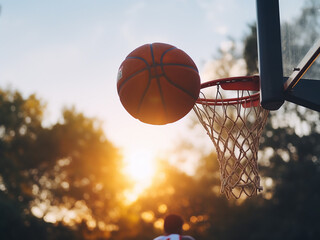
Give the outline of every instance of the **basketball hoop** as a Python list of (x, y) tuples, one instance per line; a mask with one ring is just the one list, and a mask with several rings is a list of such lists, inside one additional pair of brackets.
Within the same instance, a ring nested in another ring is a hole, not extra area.
[[(260, 104), (260, 99), (259, 88), (260, 90), (259, 76), (245, 76), (220, 79), (211, 81), (201, 84), (201, 90), (200, 95), (193, 109), (204, 128), (211, 139), (216, 149), (220, 166), (221, 192), (226, 194), (227, 199), (231, 196), (237, 199), (243, 194), (250, 197), (257, 194), (257, 192), (262, 190), (258, 169), (257, 159), (259, 144), (259, 139), (266, 122), (269, 111), (262, 108)], [(210, 87), (215, 87), (216, 92), (204, 95), (203, 90)], [(230, 98), (230, 94), (233, 94)]]

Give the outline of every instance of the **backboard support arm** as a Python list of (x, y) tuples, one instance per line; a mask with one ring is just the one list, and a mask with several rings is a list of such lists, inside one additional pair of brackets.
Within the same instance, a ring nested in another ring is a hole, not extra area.
[(286, 81), (285, 80), (284, 87), (285, 91), (290, 91), (299, 82), (302, 77), (316, 60), (320, 54), (320, 39), (318, 39), (318, 40), (311, 48), (298, 65), (298, 66), (293, 69), (293, 72)]
[(256, 0), (257, 16), (258, 49), (259, 55), (259, 71), (261, 82), (260, 81), (261, 88), (260, 92), (261, 96), (261, 103), (262, 107), (268, 110), (276, 110), (280, 108), (284, 102), (283, 70), (282, 65), (282, 58), (280, 25), (279, 4), (279, 0)]

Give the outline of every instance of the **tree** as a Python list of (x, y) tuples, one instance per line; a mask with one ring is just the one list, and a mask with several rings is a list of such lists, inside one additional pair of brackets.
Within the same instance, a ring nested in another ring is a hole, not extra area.
[[(319, 7), (319, 2), (316, 0), (305, 0), (299, 16), (291, 21), (285, 22), (281, 25), (282, 31), (282, 43), (284, 66), (284, 73), (287, 77), (292, 73), (292, 69), (301, 61), (302, 57), (306, 55), (309, 50), (318, 39), (320, 34), (320, 19), (318, 11)], [(312, 67), (313, 71), (308, 71), (304, 77), (318, 79), (319, 74), (320, 70), (320, 64), (317, 60)]]
[(246, 63), (246, 67), (247, 75), (253, 75), (258, 73), (258, 64), (257, 35), (256, 25), (254, 24), (249, 24), (250, 32), (245, 38), (244, 41), (244, 47), (243, 56)]
[[(12, 211), (21, 228), (25, 230), (42, 226), (45, 232), (56, 227), (45, 222), (54, 222), (60, 229), (64, 226), (78, 226), (79, 231), (83, 231), (89, 236), (104, 236), (111, 233), (106, 230), (117, 223), (119, 217), (116, 213), (121, 207), (121, 198), (123, 190), (128, 185), (121, 171), (122, 165), (122, 160), (119, 150), (115, 148), (111, 142), (107, 140), (99, 123), (96, 119), (90, 119), (72, 109), (65, 109), (63, 113), (63, 120), (47, 128), (42, 126), (45, 104), (34, 95), (24, 98), (18, 91), (6, 90), (0, 90), (0, 203), (4, 212), (0, 222), (5, 223), (5, 218)], [(32, 231), (20, 231), (26, 234), (24, 238), (34, 239)], [(22, 239), (12, 235), (12, 239)], [(37, 239), (52, 239), (42, 237)]]
[(318, 203), (320, 196), (320, 188), (317, 183), (320, 179), (320, 150), (317, 143), (320, 139), (319, 124), (320, 114), (316, 112), (292, 104), (287, 104), (277, 113), (273, 113), (269, 123), (266, 128), (266, 132), (261, 145), (262, 152), (269, 152), (270, 158), (264, 160), (264, 165), (261, 169), (263, 175), (272, 179), (273, 188), (271, 192), (272, 196), (268, 202), (268, 206), (275, 212), (277, 212), (278, 218), (272, 218), (273, 223), (278, 229), (273, 233), (274, 237), (285, 237), (288, 239), (305, 238), (303, 239), (317, 239), (320, 235), (317, 225), (319, 224), (318, 216), (319, 212)]

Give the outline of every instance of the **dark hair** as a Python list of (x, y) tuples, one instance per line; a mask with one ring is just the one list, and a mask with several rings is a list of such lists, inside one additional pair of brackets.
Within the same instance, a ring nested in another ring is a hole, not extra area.
[(170, 234), (175, 234), (173, 233), (180, 234), (181, 232), (183, 223), (183, 219), (178, 215), (174, 214), (169, 214), (171, 215), (166, 216), (164, 220), (164, 229), (165, 233)]

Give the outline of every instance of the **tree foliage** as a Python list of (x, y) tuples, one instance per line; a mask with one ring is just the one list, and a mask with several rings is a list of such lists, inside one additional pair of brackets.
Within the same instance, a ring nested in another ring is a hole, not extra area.
[[(1, 216), (1, 223), (6, 224), (6, 218), (10, 213), (9, 208), (13, 211), (13, 217), (18, 218), (22, 229), (29, 229), (31, 224), (47, 226), (41, 219), (55, 223), (58, 219), (57, 228), (64, 225), (72, 226), (79, 225), (83, 222), (81, 230), (91, 234), (96, 228), (100, 232), (106, 232), (106, 228), (118, 221), (116, 213), (121, 206), (122, 191), (128, 185), (122, 175), (122, 163), (119, 151), (106, 138), (100, 125), (97, 120), (88, 118), (72, 109), (64, 109), (63, 114), (63, 120), (48, 128), (42, 126), (42, 119), (45, 106), (34, 94), (24, 99), (18, 91), (2, 90), (0, 95), (0, 196), (2, 209), (6, 211)], [(13, 223), (10, 228), (3, 232), (15, 232)], [(31, 233), (24, 238), (35, 239)], [(39, 219), (34, 218), (34, 213)]]
[(245, 38), (244, 41), (244, 46), (243, 57), (246, 63), (246, 70), (248, 75), (253, 75), (258, 73), (258, 55), (257, 36), (257, 31), (256, 26), (255, 24), (251, 24), (250, 26), (249, 24), (250, 32)]

